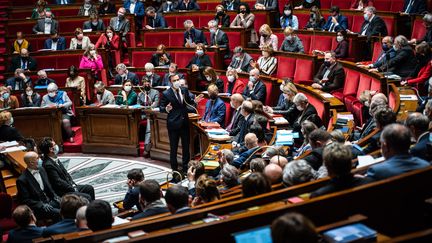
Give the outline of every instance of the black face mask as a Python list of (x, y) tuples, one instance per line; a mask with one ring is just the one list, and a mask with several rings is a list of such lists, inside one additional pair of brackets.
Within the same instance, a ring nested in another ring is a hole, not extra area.
[(96, 92), (98, 95), (102, 95), (103, 93), (103, 91), (98, 91)]
[(269, 37), (268, 36), (267, 34), (262, 34), (261, 36), (265, 38)]
[(21, 59), (27, 61), (29, 58), (26, 56), (21, 56)]
[(331, 62), (329, 61), (324, 61), (324, 65), (327, 67), (330, 67), (331, 66)]
[(52, 38), (53, 43), (54, 42), (57, 42), (58, 41), (58, 37), (54, 38)]
[(240, 13), (245, 14), (246, 12), (246, 10), (240, 10)]
[(223, 16), (224, 14), (224, 12), (222, 11), (218, 11), (217, 14), (219, 16)]
[(212, 100), (216, 100), (218, 96), (215, 94), (211, 94), (210, 96), (209, 94), (209, 98)]
[(144, 86), (144, 90), (148, 92), (149, 90), (150, 92), (151, 87), (147, 86)]

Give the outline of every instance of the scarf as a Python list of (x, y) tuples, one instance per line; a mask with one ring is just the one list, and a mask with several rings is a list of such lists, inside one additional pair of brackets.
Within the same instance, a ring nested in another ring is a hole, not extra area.
[(52, 97), (48, 95), (48, 97), (50, 101), (50, 102), (58, 104), (64, 104), (63, 96), (64, 92), (65, 91), (58, 91), (56, 96), (54, 97)]

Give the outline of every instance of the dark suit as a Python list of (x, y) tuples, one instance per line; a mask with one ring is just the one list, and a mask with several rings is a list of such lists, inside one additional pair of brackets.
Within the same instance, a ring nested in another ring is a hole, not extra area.
[[(142, 28), (142, 24), (143, 18), (145, 14), (144, 3), (140, 1), (136, 1), (135, 4), (134, 13), (137, 26), (140, 30)], [(124, 7), (126, 10), (126, 12), (130, 14), (130, 7), (131, 3), (130, 0), (128, 0), (124, 2)]]
[[(322, 90), (326, 92), (329, 92), (334, 91), (338, 89), (343, 88), (345, 79), (345, 72), (341, 64), (337, 63), (336, 63), (327, 68), (324, 64), (321, 65), (317, 73), (314, 77), (314, 82), (319, 84), (322, 85)], [(323, 83), (321, 83), (321, 81), (324, 77), (324, 75), (328, 69), (330, 70), (329, 74), (327, 76), (327, 81)]]
[[(32, 83), (32, 80), (28, 77), (26, 75), (27, 80), (24, 81), (21, 77), (12, 77), (6, 80), (5, 85), (7, 87), (11, 86), (11, 90), (23, 90), (27, 87), (26, 86)], [(18, 88), (17, 86), (18, 84)], [(16, 89), (17, 88), (19, 89)]]
[(177, 11), (177, 6), (179, 4), (175, 1), (173, 1), (171, 5), (169, 5), (165, 2), (164, 1), (160, 7), (157, 12), (160, 13), (174, 12)]
[(158, 74), (154, 73), (150, 76), (148, 76), (146, 75), (142, 77), (143, 81), (145, 79), (150, 81), (152, 87), (159, 86), (161, 85), (161, 78)]
[(229, 63), (229, 68), (236, 69), (240, 68), (243, 72), (249, 72), (252, 68), (250, 65), (250, 61), (254, 59), (249, 55), (250, 54), (244, 53), (243, 58), (239, 60), (237, 60), (233, 57), (230, 64)]
[(370, 167), (367, 172), (367, 176), (375, 180), (380, 180), (395, 176), (414, 170), (424, 168), (430, 166), (430, 163), (422, 159), (407, 154), (405, 155), (395, 155), (383, 162)]
[(244, 138), (247, 133), (249, 133), (250, 128), (254, 123), (255, 114), (253, 113), (247, 117), (247, 119), (243, 117), (243, 119), (239, 124), (240, 130), (239, 130), (237, 135), (234, 137), (233, 141), (235, 141), (240, 144), (241, 144), (244, 142)]
[(39, 79), (35, 82), (35, 86), (46, 86), (51, 83), (56, 83), (55, 80), (54, 80), (50, 78), (45, 78), (47, 79)]
[(242, 167), (243, 164), (247, 162), (249, 157), (251, 157), (252, 160), (255, 156), (251, 156), (256, 150), (260, 148), (261, 147), (254, 147), (256, 148), (249, 149), (239, 155), (239, 157), (232, 162), (232, 165), (238, 168)]
[(240, 3), (240, 0), (226, 0), (222, 1), (222, 4), (224, 8), (228, 11), (237, 11)]
[[(134, 85), (138, 85), (140, 80), (139, 79), (138, 75), (133, 72), (128, 71), (127, 75), (125, 80), (131, 80), (133, 84)], [(123, 81), (123, 79), (121, 75), (117, 74), (115, 77), (115, 84), (117, 85), (121, 85)]]
[[(58, 37), (57, 43), (57, 47), (56, 50), (65, 50), (66, 48), (66, 41), (64, 37)], [(52, 47), (53, 40), (50, 38), (49, 38), (45, 40), (44, 45), (44, 49), (51, 49)]]
[(293, 131), (296, 132), (300, 132), (301, 128), (301, 125), (304, 121), (309, 120), (313, 121), (319, 128), (322, 124), (316, 124), (318, 123), (322, 122), (321, 121), (316, 110), (314, 106), (310, 104), (308, 104), (305, 110), (301, 111), (299, 111), (299, 115), (298, 116), (292, 124)]
[(203, 32), (197, 29), (193, 28), (191, 28), (190, 31), (185, 31), (184, 34), (184, 46), (186, 45), (187, 41), (187, 39), (191, 39), (191, 42), (196, 44), (201, 43), (205, 45), (207, 45), (208, 44), (205, 37)]
[(119, 19), (118, 16), (117, 16), (110, 19), (110, 25), (114, 30), (117, 33), (122, 37), (123, 41), (127, 40), (125, 39), (127, 34), (130, 30), (130, 24), (129, 20), (125, 17), (123, 19)]
[(336, 32), (340, 30), (346, 30), (348, 27), (348, 22), (347, 17), (343, 16), (344, 15), (339, 14), (336, 19), (338, 23), (338, 25), (333, 24), (332, 20), (332, 16), (329, 16), (326, 23), (323, 27), (322, 29), (326, 31)]
[(170, 144), (170, 157), (171, 169), (178, 171), (177, 152), (179, 140), (181, 138), (182, 147), (183, 173), (187, 171), (190, 158), (189, 143), (190, 145), (189, 123), (188, 112), (195, 112), (195, 110), (187, 106), (187, 104), (194, 105), (194, 101), (190, 99), (189, 92), (186, 88), (180, 88), (183, 97), (181, 102), (178, 97), (173, 88), (164, 91), (160, 103), (160, 112), (167, 113), (166, 106), (171, 103), (172, 109), (168, 114), (167, 119), (167, 125), (168, 133)]
[(148, 25), (156, 29), (161, 29), (166, 28), (168, 27), (165, 19), (163, 15), (162, 17), (162, 14), (158, 13), (160, 14), (156, 14), (155, 18), (151, 17), (147, 17), (147, 25)]
[[(108, 14), (112, 14), (116, 13), (116, 8), (115, 4), (114, 4), (110, 2), (109, 3), (107, 2), (108, 3), (103, 3), (99, 5), (99, 7), (98, 12), (100, 16), (103, 15)], [(106, 10), (105, 9), (106, 6), (108, 6)]]
[(24, 228), (18, 228), (10, 230), (8, 236), (7, 243), (32, 243), (32, 240), (38, 238), (42, 237), (42, 233), (44, 229), (44, 228), (33, 225), (34, 226), (28, 226)]
[(264, 83), (260, 80), (257, 80), (256, 84), (254, 86), (253, 91), (252, 93), (248, 86), (247, 85), (245, 89), (244, 90), (242, 96), (243, 94), (244, 99), (250, 98), (253, 100), (258, 100), (265, 104), (266, 96), (266, 87)]
[[(163, 80), (161, 84), (163, 86), (171, 86), (171, 84), (169, 79), (170, 75), (169, 73), (166, 73), (163, 78)], [(183, 74), (182, 73), (178, 73), (177, 71), (176, 75), (178, 75), (180, 79), (184, 79), (185, 78)]]
[(78, 229), (75, 222), (75, 219), (64, 219), (54, 224), (47, 227), (43, 230), (43, 237), (47, 237), (58, 234), (63, 234), (67, 233), (76, 232), (78, 231)]
[(10, 68), (9, 66), (9, 71), (14, 73), (17, 68), (22, 68), (25, 70), (35, 71), (37, 68), (37, 63), (35, 59), (29, 56), (27, 60), (22, 60), (21, 56), (17, 56), (12, 58)]
[(0, 141), (22, 141), (24, 138), (16, 128), (6, 125), (1, 125), (0, 128)]
[(91, 29), (93, 31), (105, 31), (105, 25), (103, 21), (99, 19), (97, 24), (95, 25), (93, 25), (91, 21), (85, 21), (83, 25), (83, 29), (85, 30), (87, 29)]
[(370, 138), (366, 146), (363, 150), (364, 153), (367, 154), (371, 153), (380, 149), (380, 145), (379, 144), (381, 133), (383, 131), (379, 131), (371, 137)]
[(225, 13), (224, 14), (220, 16), (218, 15), (216, 15), (214, 19), (218, 24), (219, 25), (223, 27), (229, 28), (231, 22), (230, 20), (230, 16)]
[(362, 25), (360, 31), (361, 35), (364, 31), (369, 41), (372, 36), (380, 36), (382, 37), (387, 36), (387, 27), (383, 19), (376, 15), (375, 14), (371, 21), (364, 21)]
[[(25, 204), (30, 207), (33, 211), (37, 219), (51, 218), (55, 221), (60, 220), (59, 208), (60, 206), (58, 197), (53, 190), (49, 181), (48, 176), (43, 168), (39, 166), (39, 172), (44, 186), (44, 190), (42, 190), (37, 181), (28, 169), (23, 172), (16, 181), (18, 203)], [(51, 205), (54, 208), (49, 210), (48, 211), (43, 208), (45, 204)]]
[(416, 60), (413, 49), (409, 46), (408, 45), (396, 51), (396, 56), (388, 61), (379, 68), (378, 69), (380, 72), (387, 71), (387, 70), (404, 78), (408, 77), (415, 68), (416, 66)]
[(210, 58), (207, 54), (204, 54), (200, 56), (196, 55), (194, 55), (186, 67), (187, 68), (191, 68), (193, 64), (195, 64), (202, 70), (207, 67), (212, 67), (212, 64)]
[[(36, 34), (39, 32), (45, 33), (45, 19), (39, 19), (36, 24), (33, 28), (33, 33)], [(58, 24), (57, 20), (52, 19), (50, 33), (58, 32)]]
[(130, 189), (129, 188), (123, 200), (123, 207), (125, 210), (129, 210), (130, 209), (134, 206), (136, 206), (139, 211), (142, 211), (141, 206), (139, 202), (139, 193), (140, 195), (139, 187), (134, 187)]
[(387, 51), (382, 51), (377, 59), (373, 65), (374, 68), (378, 68), (382, 66), (385, 63), (395, 57), (396, 53), (396, 51), (392, 48), (391, 48)]
[(74, 193), (85, 197), (90, 200), (94, 200), (95, 196), (94, 195), (94, 190), (92, 186), (88, 185), (78, 185), (75, 183), (70, 175), (64, 167), (62, 163), (55, 161), (49, 157), (45, 157), (43, 162), (43, 166), (47, 174), (53, 188), (57, 195), (62, 196), (69, 193)]
[(220, 48), (227, 49), (225, 50), (224, 51), (224, 57), (225, 59), (229, 58), (230, 54), (229, 44), (229, 40), (227, 34), (223, 31), (219, 29), (218, 29), (215, 34), (213, 33), (210, 34), (210, 46), (217, 46)]
[[(405, 0), (403, 10), (402, 12), (405, 12), (411, 14), (424, 14), (424, 12), (427, 12), (427, 5), (426, 0)], [(410, 5), (409, 9), (407, 9), (409, 3)]]
[(265, 6), (265, 10), (275, 10), (279, 11), (278, 6), (278, 0), (258, 0), (255, 2), (261, 4)]
[(205, 108), (205, 112), (203, 118), (204, 121), (211, 122), (215, 122), (219, 123), (221, 127), (225, 127), (224, 125), (226, 112), (226, 108), (225, 104), (219, 96), (216, 100), (213, 100), (209, 99), (206, 104)]
[(339, 42), (338, 43), (335, 49), (334, 50), (336, 59), (337, 58), (347, 58), (349, 54), (349, 42), (346, 40), (341, 40), (343, 41)]
[(275, 107), (273, 107), (273, 113), (275, 114), (279, 114), (283, 115), (286, 120), (290, 123), (288, 124), (293, 124), (295, 120), (298, 116), (299, 115), (299, 111), (296, 108), (295, 104), (291, 101), (288, 100), (284, 98), (282, 102), (277, 106)]
[(427, 155), (429, 154), (428, 149), (428, 144), (432, 143), (430, 141), (431, 132), (426, 132), (419, 137), (417, 143), (413, 146), (411, 147), (410, 152), (411, 155), (418, 157), (425, 160), (429, 161), (432, 159)]
[(159, 200), (152, 203), (157, 203), (156, 205), (150, 206), (149, 206), (141, 212), (137, 214), (132, 217), (132, 220), (135, 220), (152, 216), (160, 214), (169, 212), (168, 208), (166, 206), (162, 206), (163, 204), (164, 203)]
[(314, 170), (318, 170), (323, 164), (323, 151), (324, 147), (320, 147), (313, 149), (310, 154), (305, 157), (304, 159)]
[(238, 134), (239, 131), (240, 133), (240, 128), (239, 123), (240, 125), (243, 119), (244, 121), (244, 117), (241, 114), (241, 108), (233, 110), (232, 117), (230, 122), (227, 126), (227, 130), (230, 132), (229, 136), (234, 136)]
[[(151, 58), (150, 63), (152, 63), (154, 66), (155, 67), (161, 66), (159, 62), (160, 60), (160, 58), (162, 54), (154, 53)], [(170, 54), (169, 53), (165, 53), (166, 57), (170, 60), (169, 61), (164, 63), (164, 65), (170, 65), (171, 61), (172, 63), (172, 58)]]
[(420, 39), (416, 41), (417, 43), (418, 44), (424, 41), (428, 43), (430, 48), (431, 46), (432, 48), (432, 27), (428, 27), (430, 28), (426, 28), (426, 32), (423, 38)]
[(200, 10), (200, 8), (198, 4), (193, 0), (190, 0), (187, 6), (184, 2), (185, 1), (180, 1), (180, 2), (177, 7), (177, 10), (186, 10), (184, 11), (189, 10), (187, 11), (194, 10)]
[(313, 192), (312, 193), (310, 197), (312, 198), (340, 191), (358, 186), (363, 185), (371, 181), (367, 178), (354, 177), (354, 176), (350, 174), (348, 176), (332, 178), (329, 183), (325, 186)]

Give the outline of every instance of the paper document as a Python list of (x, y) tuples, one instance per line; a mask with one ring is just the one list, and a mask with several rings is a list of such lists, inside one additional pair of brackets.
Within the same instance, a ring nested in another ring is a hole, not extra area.
[(384, 157), (374, 158), (370, 155), (365, 155), (363, 156), (358, 156), (358, 167), (363, 167), (368, 166), (384, 161)]
[(9, 147), (2, 151), (0, 153), (6, 153), (18, 151), (22, 151), (26, 150), (26, 147), (22, 146), (12, 146), (14, 147)]
[(329, 93), (321, 93), (321, 97), (322, 96), (325, 98), (334, 98), (334, 96)]
[(18, 142), (16, 141), (10, 141), (6, 142), (0, 143), (0, 147), (6, 147), (17, 146), (18, 144)]
[(400, 100), (408, 100), (417, 101), (418, 99), (417, 95), (400, 95)]

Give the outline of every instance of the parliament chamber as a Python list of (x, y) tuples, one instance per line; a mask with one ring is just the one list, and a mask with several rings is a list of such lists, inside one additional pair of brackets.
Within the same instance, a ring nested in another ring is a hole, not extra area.
[(432, 242), (432, 236), (432, 129), (432, 0), (98, 0), (0, 0), (0, 226), (1, 242), (213, 242)]

